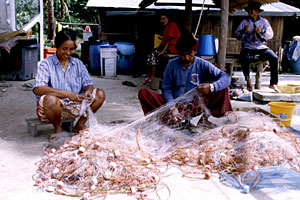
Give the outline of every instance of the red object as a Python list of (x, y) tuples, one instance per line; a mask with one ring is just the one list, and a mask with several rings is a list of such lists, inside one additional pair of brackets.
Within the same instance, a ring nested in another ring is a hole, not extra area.
[(54, 55), (54, 53), (55, 53), (57, 49), (55, 48), (44, 48), (44, 58), (46, 58), (50, 56)]
[(85, 28), (85, 32), (91, 32), (90, 26), (86, 26)]
[(165, 104), (165, 100), (163, 99), (162, 95), (155, 92), (151, 90), (146, 88), (143, 88), (139, 90), (138, 97), (140, 101), (144, 115), (145, 115), (159, 107)]
[[(208, 94), (203, 96), (203, 101), (214, 117), (219, 117), (224, 116), (225, 113), (233, 110), (231, 105), (229, 93), (229, 88), (216, 92), (210, 93)], [(145, 115), (148, 113), (165, 104), (165, 100), (163, 99), (162, 95), (155, 92), (151, 90), (146, 88), (142, 88), (139, 92), (138, 97), (140, 101), (143, 111)], [(195, 102), (195, 106), (198, 102)]]
[(175, 46), (177, 42), (177, 41), (181, 34), (180, 35), (180, 31), (178, 27), (174, 22), (169, 22), (164, 29), (162, 43), (161, 41), (161, 46), (165, 46), (163, 45), (169, 40), (167, 39), (171, 38), (170, 43), (168, 48), (169, 48), (170, 53), (178, 54), (176, 53), (178, 53), (176, 49), (175, 50)]

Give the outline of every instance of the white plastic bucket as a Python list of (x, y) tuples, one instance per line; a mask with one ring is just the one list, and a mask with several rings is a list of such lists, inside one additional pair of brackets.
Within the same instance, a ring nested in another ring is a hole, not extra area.
[(117, 56), (117, 46), (115, 45), (100, 45), (100, 57), (101, 71), (101, 75), (104, 76), (116, 76), (116, 72)]

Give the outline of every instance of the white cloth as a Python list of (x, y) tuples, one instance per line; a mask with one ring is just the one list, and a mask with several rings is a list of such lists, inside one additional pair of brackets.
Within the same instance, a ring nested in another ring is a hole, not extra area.
[(292, 58), (294, 61), (297, 61), (300, 56), (300, 36), (294, 36), (293, 39), (294, 42), (297, 42), (297, 46), (295, 48), (293, 53)]

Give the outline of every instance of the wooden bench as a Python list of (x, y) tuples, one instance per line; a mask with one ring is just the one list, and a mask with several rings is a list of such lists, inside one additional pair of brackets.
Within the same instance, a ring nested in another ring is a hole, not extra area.
[(269, 67), (269, 62), (266, 60), (259, 60), (251, 62), (249, 67), (253, 69), (254, 68), (256, 68), (255, 85), (255, 89), (260, 89), (261, 87), (262, 72), (267, 68)]
[[(51, 124), (50, 122), (42, 122), (37, 118), (27, 118), (29, 119), (25, 119), (25, 120), (27, 124), (27, 129), (30, 134), (35, 137), (38, 136), (38, 127)], [(68, 120), (64, 120), (60, 123), (62, 123), (62, 128), (67, 131), (71, 132), (73, 131), (74, 123), (74, 119), (70, 119)]]
[[(255, 89), (260, 89), (261, 87), (262, 72), (266, 70), (265, 69), (269, 67), (269, 62), (266, 60), (260, 60), (258, 55), (255, 55), (253, 60), (250, 64), (249, 68), (252, 69), (256, 69), (255, 84)], [(239, 60), (239, 54), (229, 54), (227, 55), (226, 56), (226, 64), (230, 65), (229, 66), (228, 73), (232, 78), (233, 72), (234, 65), (235, 66), (240, 65)]]

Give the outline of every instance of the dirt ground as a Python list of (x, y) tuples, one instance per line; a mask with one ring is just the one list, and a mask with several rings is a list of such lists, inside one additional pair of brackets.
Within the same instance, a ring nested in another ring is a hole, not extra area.
[[(77, 198), (67, 197), (39, 191), (33, 186), (34, 182), (32, 177), (37, 169), (37, 164), (43, 154), (43, 149), (48, 143), (47, 138), (52, 131), (52, 127), (48, 126), (39, 131), (40, 135), (37, 137), (32, 137), (27, 131), (26, 118), (35, 117), (35, 97), (30, 89), (26, 89), (23, 84), (33, 83), (33, 79), (28, 81), (10, 81), (0, 82), (0, 112), (1, 123), (0, 126), (0, 175), (1, 179), (0, 184), (0, 199), (10, 200), (28, 199), (32, 200), (37, 199), (41, 200), (46, 199), (56, 200), (61, 199), (79, 199)], [(217, 174), (208, 181), (198, 181), (183, 180), (176, 169), (170, 169), (174, 175), (167, 178), (164, 182), (169, 185), (171, 192), (171, 199), (247, 199), (267, 200), (276, 199), (299, 199), (300, 191), (291, 190), (285, 191), (266, 189), (255, 191), (249, 194), (243, 194), (239, 191), (231, 186), (225, 185), (219, 182)], [(144, 87), (142, 83), (145, 77), (133, 78), (131, 76), (119, 75), (115, 78), (105, 78), (93, 77), (95, 87), (103, 88), (107, 97), (104, 106), (96, 113), (97, 119), (108, 123), (113, 121), (122, 120), (127, 124), (144, 116), (137, 97), (139, 88)], [(266, 108), (266, 104), (258, 104), (246, 102), (241, 102), (233, 101), (233, 107), (241, 107), (245, 106), (250, 107), (256, 106)], [(132, 197), (125, 195), (112, 195), (106, 199), (132, 199)], [(130, 87), (122, 85), (122, 81), (131, 81), (137, 85), (137, 87)], [(300, 125), (298, 116), (296, 116), (293, 125)], [(153, 194), (153, 199), (158, 199), (157, 195)]]

